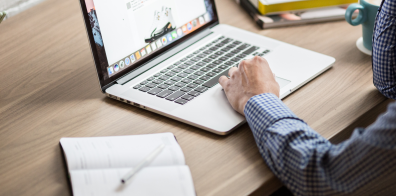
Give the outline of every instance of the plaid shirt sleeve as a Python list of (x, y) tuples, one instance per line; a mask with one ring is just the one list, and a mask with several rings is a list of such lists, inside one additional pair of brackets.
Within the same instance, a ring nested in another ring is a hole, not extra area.
[(376, 21), (374, 29), (373, 44), (373, 53), (372, 57), (373, 67), (373, 79), (374, 84), (379, 91), (384, 95), (389, 98), (396, 99), (396, 32), (396, 0), (384, 0), (380, 9), (377, 14)]
[[(244, 110), (247, 121), (251, 128), (261, 155), (267, 164), (277, 177), (296, 195), (340, 195), (352, 193), (378, 178), (391, 172), (396, 172), (396, 128), (396, 103), (390, 105), (387, 112), (378, 118), (376, 122), (366, 129), (360, 128), (356, 129), (350, 139), (340, 144), (334, 145), (314, 131), (303, 121), (294, 114), (273, 94), (263, 94), (252, 97), (247, 103)], [(379, 186), (394, 186), (394, 182), (390, 181)]]

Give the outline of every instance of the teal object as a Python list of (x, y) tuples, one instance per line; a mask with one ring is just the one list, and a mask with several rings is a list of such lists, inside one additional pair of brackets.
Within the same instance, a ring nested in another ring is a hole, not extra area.
[[(349, 6), (346, 11), (345, 16), (346, 21), (350, 24), (354, 26), (356, 26), (362, 24), (363, 34), (363, 43), (364, 47), (371, 51), (372, 49), (372, 41), (374, 26), (375, 20), (379, 7), (380, 6), (374, 5), (369, 3), (364, 0), (360, 0), (359, 4), (355, 3), (350, 5)], [(353, 14), (355, 10), (359, 9), (359, 14), (353, 21), (352, 18)]]

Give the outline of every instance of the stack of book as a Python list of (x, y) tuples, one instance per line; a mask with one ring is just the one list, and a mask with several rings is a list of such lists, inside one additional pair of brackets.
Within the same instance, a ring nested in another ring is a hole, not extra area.
[(312, 23), (339, 20), (344, 19), (346, 9), (349, 4), (358, 2), (358, 0), (235, 0), (253, 19), (260, 28), (270, 28), (305, 24)]

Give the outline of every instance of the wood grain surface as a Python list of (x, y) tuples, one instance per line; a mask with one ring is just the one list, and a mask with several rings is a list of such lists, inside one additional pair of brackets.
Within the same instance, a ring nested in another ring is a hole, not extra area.
[[(191, 170), (197, 195), (247, 195), (259, 189), (263, 195), (270, 194), (282, 185), (265, 164), (259, 153), (250, 129), (246, 123), (228, 136), (219, 136), (159, 115), (107, 98), (100, 92), (96, 74), (87, 39), (78, 1), (47, 0), (43, 3), (3, 22), (0, 26), (0, 195), (71, 195), (71, 194), (59, 144), (60, 137), (85, 137), (140, 134), (170, 132), (175, 134), (184, 152), (187, 163)], [(232, 0), (216, 0), (221, 23), (227, 24), (335, 57), (337, 61), (332, 68), (288, 97), (284, 101), (295, 113), (326, 138), (330, 138), (349, 126), (361, 116), (386, 100), (372, 85), (371, 58), (356, 50), (355, 42), (361, 35), (361, 27), (352, 27), (344, 21), (315, 24), (295, 27), (264, 30), (258, 29), (246, 13)]]

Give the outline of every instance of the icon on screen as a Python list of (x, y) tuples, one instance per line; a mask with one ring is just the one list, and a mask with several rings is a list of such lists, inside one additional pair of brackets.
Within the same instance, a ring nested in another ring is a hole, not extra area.
[(139, 52), (139, 51), (135, 53), (136, 59), (137, 60), (139, 60), (141, 56)]
[(170, 43), (172, 41), (172, 37), (169, 33), (167, 36), (167, 39)]
[(178, 36), (181, 37), (182, 35), (182, 29), (179, 28), (177, 31)]
[(151, 45), (151, 47), (153, 51), (157, 49), (156, 43), (154, 41)]
[(210, 21), (210, 17), (209, 13), (206, 13), (204, 16), (206, 22), (209, 22)]
[(166, 37), (163, 37), (162, 40), (162, 44), (165, 45), (167, 44), (167, 40)]
[(175, 31), (174, 30), (171, 34), (173, 39), (175, 39), (179, 36), (177, 36), (177, 32)]
[(145, 48), (144, 48), (140, 50), (140, 53), (142, 57), (146, 55), (146, 51)]
[(114, 73), (113, 67), (112, 66), (107, 68), (108, 70), (108, 74), (111, 75)]
[(188, 23), (187, 25), (187, 29), (190, 30), (192, 29), (192, 27), (191, 23)]
[[(162, 39), (162, 43), (161, 40), (158, 40), (157, 39), (156, 44), (159, 49), (162, 45), (163, 40)], [(161, 38), (163, 39), (165, 38)], [(166, 38), (165, 39), (166, 41)]]
[(152, 50), (151, 49), (150, 45), (147, 45), (146, 48), (147, 54), (150, 54)]
[(114, 70), (115, 72), (119, 71), (119, 67), (120, 68), (118, 64), (115, 64), (114, 66)]
[(203, 17), (201, 17), (203, 16), (199, 17), (199, 21), (200, 25), (204, 24), (204, 22), (205, 22)]
[(129, 66), (130, 64), (130, 60), (127, 56), (124, 61), (125, 61), (126, 66)]
[(133, 53), (130, 57), (131, 63), (135, 62), (136, 60), (135, 55)]
[(182, 28), (183, 33), (184, 32), (187, 31), (187, 26), (185, 24)]
[(197, 20), (193, 20), (192, 23), (193, 27), (196, 27), (197, 25)]
[(121, 69), (125, 67), (125, 64), (123, 60), (122, 59), (119, 63), (119, 65)]

